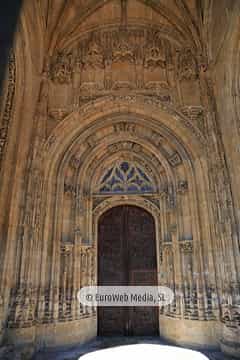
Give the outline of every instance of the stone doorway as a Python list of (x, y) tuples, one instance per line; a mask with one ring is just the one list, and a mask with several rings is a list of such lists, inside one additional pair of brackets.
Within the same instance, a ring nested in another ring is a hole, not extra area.
[[(126, 285), (133, 286), (157, 285), (157, 266), (155, 232), (155, 224), (152, 215), (142, 208), (134, 206), (124, 205), (115, 207), (109, 210), (102, 215), (99, 221), (98, 230), (98, 285), (105, 286), (122, 286)], [(98, 335), (105, 336), (121, 335), (132, 336), (146, 336), (158, 334), (158, 308), (154, 307), (100, 307), (98, 310)]]

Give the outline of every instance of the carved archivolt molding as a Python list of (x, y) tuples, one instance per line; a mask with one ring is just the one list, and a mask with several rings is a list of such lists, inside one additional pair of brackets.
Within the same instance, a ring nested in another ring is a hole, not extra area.
[(128, 95), (124, 96), (121, 95), (117, 96), (113, 96), (103, 97), (81, 107), (78, 112), (74, 112), (66, 117), (54, 130), (46, 142), (44, 152), (48, 158), (50, 152), (54, 151), (59, 148), (60, 143), (61, 148), (68, 138), (68, 142), (75, 138), (80, 129), (96, 120), (96, 118), (103, 117), (112, 116), (118, 113), (132, 114), (141, 117), (149, 117), (156, 128), (157, 126), (162, 127), (162, 131), (169, 129), (168, 131), (172, 129), (173, 132), (182, 142), (185, 138), (185, 146), (192, 154), (193, 148), (200, 157), (205, 148), (205, 139), (202, 134), (192, 122), (180, 112), (179, 112), (173, 107), (168, 106), (157, 99), (138, 95)]
[[(167, 150), (162, 157), (160, 147), (154, 146), (154, 142), (153, 138), (158, 133), (152, 132), (146, 127), (138, 125), (135, 133), (129, 137), (128, 133), (116, 133), (111, 125), (107, 125), (107, 121), (102, 120), (102, 125), (104, 125), (97, 130), (95, 127), (95, 135), (105, 133), (104, 140), (103, 143), (101, 137), (95, 139), (94, 146), (81, 151), (76, 148), (77, 153), (76, 157), (78, 160), (79, 168), (77, 169), (78, 173), (79, 184), (83, 187), (84, 186), (90, 194), (92, 188), (97, 181), (97, 177), (102, 175), (105, 170), (113, 163), (120, 159), (132, 161), (135, 161), (141, 165), (150, 175), (155, 181), (158, 186), (158, 191), (164, 187), (163, 179), (167, 180), (172, 178), (169, 159), (163, 156), (169, 156)], [(160, 146), (164, 149), (164, 144)], [(160, 153), (156, 156), (157, 151)], [(108, 122), (112, 122), (110, 118)], [(97, 124), (101, 126), (101, 122)], [(165, 173), (167, 168), (167, 176)], [(92, 179), (89, 181), (86, 179)]]
[(127, 195), (120, 195), (109, 197), (107, 198), (109, 199), (104, 200), (95, 208), (93, 212), (94, 219), (93, 223), (95, 227), (97, 223), (102, 214), (113, 207), (127, 204), (130, 205), (135, 205), (143, 208), (149, 212), (151, 213), (155, 220), (159, 221), (159, 216), (160, 212), (159, 208), (146, 198), (145, 198), (141, 196), (133, 196), (129, 195), (125, 194)]

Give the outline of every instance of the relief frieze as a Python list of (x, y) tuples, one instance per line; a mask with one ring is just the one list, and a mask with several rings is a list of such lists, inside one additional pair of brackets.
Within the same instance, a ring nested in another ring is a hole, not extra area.
[(72, 83), (80, 101), (99, 92), (118, 91), (125, 89), (137, 91), (146, 91), (149, 93), (159, 93), (159, 95), (164, 97), (166, 102), (170, 100), (170, 93), (175, 84), (173, 80), (174, 64), (173, 60), (175, 52), (173, 45), (167, 40), (161, 37), (158, 31), (147, 29), (127, 29), (123, 31), (115, 30), (106, 30), (91, 34), (83, 39), (72, 49), (65, 49), (64, 52), (56, 54), (51, 60), (50, 73), (50, 77), (53, 82), (60, 85)]

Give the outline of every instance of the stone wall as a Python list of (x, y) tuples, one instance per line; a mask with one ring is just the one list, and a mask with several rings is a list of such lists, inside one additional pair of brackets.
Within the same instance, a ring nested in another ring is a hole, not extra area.
[[(0, 139), (1, 169), (3, 176), (0, 202), (5, 211), (1, 218), (1, 289), (0, 315), (3, 338), (18, 343), (33, 343), (38, 347), (84, 341), (96, 335), (96, 310), (81, 307), (75, 295), (82, 286), (95, 284), (97, 280), (97, 227), (99, 216), (108, 209), (116, 205), (131, 204), (144, 208), (154, 216), (156, 226), (159, 284), (171, 287), (175, 293), (175, 301), (171, 306), (159, 310), (160, 333), (170, 340), (191, 346), (217, 347), (222, 339), (222, 349), (232, 354), (239, 344), (239, 270), (238, 150), (238, 49), (237, 36), (239, 8), (234, 0), (227, 3), (222, 0), (219, 9), (214, 1), (205, 1), (195, 7), (183, 2), (129, 1), (86, 1), (80, 5), (70, 0), (63, 9), (57, 2), (51, 11), (44, 2), (25, 2), (9, 63), (0, 122), (1, 126)], [(101, 191), (104, 173), (120, 161), (126, 161), (140, 168), (152, 182), (151, 192), (122, 192), (116, 194), (108, 185)], [(197, 330), (194, 336), (187, 330), (190, 323)], [(53, 328), (55, 336), (42, 337), (43, 331), (50, 334)], [(37, 12), (36, 23), (32, 32), (33, 16)], [(62, 335), (65, 330), (71, 334), (64, 340)], [(225, 20), (218, 23), (218, 15)], [(65, 329), (74, 329), (74, 334)]]

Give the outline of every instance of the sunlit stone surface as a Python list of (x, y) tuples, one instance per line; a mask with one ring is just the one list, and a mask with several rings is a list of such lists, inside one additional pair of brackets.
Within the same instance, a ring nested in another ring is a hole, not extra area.
[(122, 359), (126, 360), (134, 358), (139, 360), (148, 358), (152, 360), (158, 359), (165, 360), (176, 360), (174, 359), (183, 360), (205, 360), (210, 359), (200, 353), (195, 351), (180, 348), (169, 346), (160, 345), (144, 344), (137, 344), (135, 345), (121, 346), (98, 351), (90, 353), (81, 357), (81, 360), (106, 360), (111, 359), (118, 360)]

